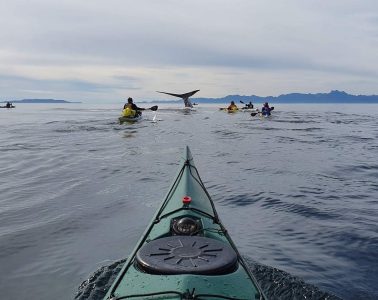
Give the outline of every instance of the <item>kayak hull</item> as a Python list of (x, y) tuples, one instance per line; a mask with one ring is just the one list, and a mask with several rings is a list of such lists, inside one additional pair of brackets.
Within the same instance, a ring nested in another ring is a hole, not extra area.
[(142, 115), (138, 115), (134, 117), (129, 117), (123, 116), (119, 117), (119, 121), (121, 125), (122, 124), (126, 122), (127, 123), (131, 123), (140, 122), (138, 121), (142, 120)]
[(238, 108), (229, 110), (228, 108), (219, 108), (219, 110), (224, 111), (228, 113), (245, 112), (254, 113), (258, 113), (259, 111), (258, 109), (252, 108)]
[(232, 109), (224, 108), (219, 108), (219, 110), (229, 113), (235, 113), (239, 111), (241, 110), (237, 108)]
[(154, 215), (153, 219), (109, 290), (104, 299), (241, 299), (265, 299), (262, 292), (253, 276), (249, 271), (226, 230), (220, 221), (212, 200), (206, 190), (195, 166), (188, 146), (185, 151), (179, 171), (159, 209)]
[(259, 110), (255, 108), (242, 108), (241, 111), (244, 112), (251, 112), (249, 113), (254, 112), (259, 112)]

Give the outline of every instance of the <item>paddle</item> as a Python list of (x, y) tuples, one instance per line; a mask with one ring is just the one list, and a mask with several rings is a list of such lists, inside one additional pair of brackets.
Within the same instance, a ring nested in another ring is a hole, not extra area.
[(158, 122), (157, 121), (157, 111), (158, 107), (157, 105), (150, 108), (153, 112), (154, 110), (154, 115), (152, 121), (154, 123)]
[(246, 104), (241, 100), (238, 101), (242, 104), (245, 104), (245, 107), (240, 108), (243, 109), (247, 108)]

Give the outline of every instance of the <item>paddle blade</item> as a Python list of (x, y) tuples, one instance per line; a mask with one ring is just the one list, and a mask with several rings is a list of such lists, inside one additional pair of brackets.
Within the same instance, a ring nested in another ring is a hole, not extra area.
[(153, 105), (150, 109), (150, 110), (155, 111), (157, 111), (158, 107), (156, 104), (154, 107)]
[(274, 107), (271, 107), (270, 110), (273, 111), (274, 109)]
[(245, 103), (241, 100), (240, 99), (240, 103), (244, 104)]
[(259, 113), (257, 112), (252, 112), (251, 115), (253, 117), (257, 115)]

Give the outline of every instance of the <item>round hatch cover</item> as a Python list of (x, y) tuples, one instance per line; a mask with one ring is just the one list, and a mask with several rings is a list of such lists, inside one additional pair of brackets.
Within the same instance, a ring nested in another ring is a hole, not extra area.
[(154, 240), (144, 245), (136, 254), (136, 261), (141, 269), (148, 273), (157, 274), (195, 274), (218, 275), (233, 272), (237, 266), (237, 255), (233, 249), (228, 245), (220, 241), (204, 237), (196, 236), (172, 236)]

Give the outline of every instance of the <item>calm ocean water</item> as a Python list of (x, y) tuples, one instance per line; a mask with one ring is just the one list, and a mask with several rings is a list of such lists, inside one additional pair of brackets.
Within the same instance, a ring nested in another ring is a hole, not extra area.
[[(130, 254), (164, 196), (174, 176), (185, 145), (189, 145), (202, 178), (226, 227), (241, 253), (258, 264), (253, 264), (265, 289), (273, 289), (278, 285), (287, 290), (294, 290), (297, 299), (321, 299), (315, 289), (346, 299), (378, 299), (378, 105), (316, 105), (276, 104), (273, 118), (263, 120), (245, 113), (229, 114), (219, 111), (215, 105), (201, 105), (196, 112), (185, 114), (179, 111), (158, 109), (156, 122), (152, 122), (155, 113), (148, 111), (141, 123), (118, 125), (121, 104), (113, 105), (62, 104), (58, 105), (18, 104), (14, 110), (0, 109), (0, 299), (74, 299), (81, 282)], [(278, 300), (294, 296), (271, 296)], [(162, 108), (174, 107), (173, 104), (158, 105)], [(274, 274), (281, 276), (279, 280), (271, 280)]]

